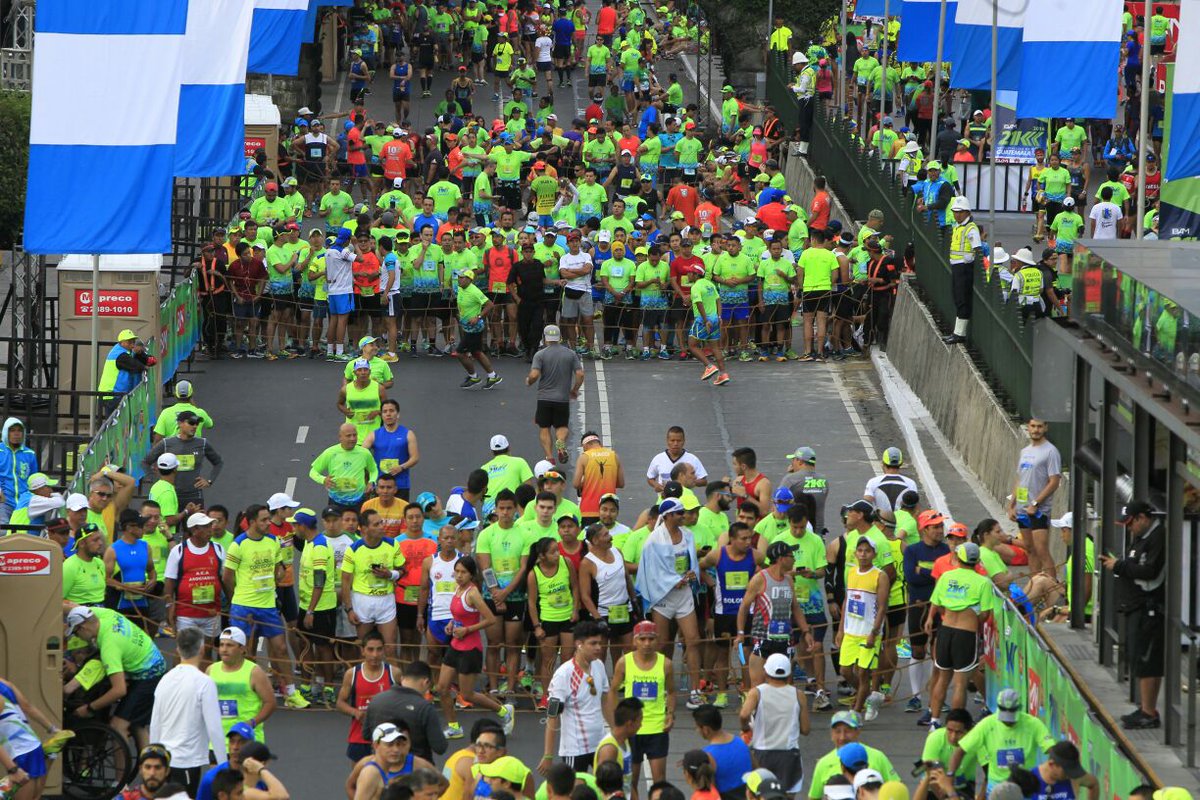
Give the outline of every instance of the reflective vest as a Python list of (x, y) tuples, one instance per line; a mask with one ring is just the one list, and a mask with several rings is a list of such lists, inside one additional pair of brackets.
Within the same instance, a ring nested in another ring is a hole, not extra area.
[(1043, 287), (1042, 273), (1038, 267), (1030, 265), (1023, 268), (1018, 272), (1021, 280), (1021, 287), (1020, 292), (1021, 296), (1028, 298), (1036, 298), (1040, 297)]
[[(932, 207), (937, 201), (940, 190), (940, 188), (948, 182), (943, 176), (936, 181), (931, 182), (927, 180), (924, 189), (924, 195), (923, 199), (926, 207), (928, 209), (932, 219), (935, 212)], [(948, 207), (945, 211), (945, 221), (941, 224), (952, 224), (953, 219)]]
[(951, 232), (950, 255), (951, 264), (961, 264), (974, 262), (974, 253), (969, 234), (973, 231), (978, 232), (978, 227), (972, 220), (961, 224), (955, 224)]
[(104, 396), (106, 400), (112, 399), (113, 395), (119, 396), (127, 393), (135, 387), (139, 376), (133, 373), (120, 369), (117, 365), (117, 357), (128, 352), (118, 342), (111, 349), (107, 355), (103, 367), (97, 391), (114, 393)]
[(201, 283), (201, 290), (199, 294), (213, 296), (223, 294), (227, 287), (219, 272), (219, 262), (215, 257), (208, 259), (201, 255), (198, 271)]
[(919, 150), (909, 156), (906, 171), (910, 178), (915, 181), (917, 179), (917, 175), (924, 163), (923, 155)]

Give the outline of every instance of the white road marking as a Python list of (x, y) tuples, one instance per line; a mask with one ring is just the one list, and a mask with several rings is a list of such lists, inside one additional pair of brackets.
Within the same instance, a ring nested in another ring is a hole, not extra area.
[(600, 434), (605, 445), (609, 447), (613, 446), (611, 435), (611, 422), (605, 374), (603, 362), (596, 362), (596, 385), (599, 399), (600, 419)]
[(309, 426), (299, 426), (295, 442), (297, 444), (305, 444), (309, 430)]
[[(586, 403), (586, 395), (589, 382), (585, 366), (585, 379), (578, 392), (578, 398), (576, 406), (576, 418), (577, 432), (581, 434), (587, 428)], [(577, 452), (582, 453), (582, 447), (577, 447)]]
[(831, 368), (827, 370), (830, 373), (833, 385), (856, 431), (859, 440), (863, 447), (867, 463), (873, 464), (877, 461), (877, 456), (871, 442), (862, 419), (849, 396), (847, 388), (840, 369)]
[(731, 459), (733, 449), (731, 440), (726, 423), (722, 405), (718, 398), (719, 392), (710, 392), (711, 401), (716, 421), (718, 432), (719, 433), (724, 451), (724, 463)]
[(297, 481), (296, 477), (292, 476), (287, 479), (285, 483), (284, 493), (290, 496), (294, 497), (294, 493)]

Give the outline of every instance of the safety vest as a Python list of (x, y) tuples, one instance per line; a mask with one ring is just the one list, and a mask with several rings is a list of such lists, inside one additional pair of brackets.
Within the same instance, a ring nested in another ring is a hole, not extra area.
[[(937, 201), (940, 189), (944, 185), (949, 182), (944, 178), (940, 176), (937, 181), (926, 181), (923, 199), (932, 219), (934, 213), (933, 206)], [(947, 206), (945, 213), (945, 221), (941, 224), (952, 224), (952, 215)]]
[(915, 181), (920, 170), (924, 162), (922, 153), (919, 150), (909, 156), (906, 171), (910, 178)]
[(1021, 296), (1028, 298), (1037, 298), (1041, 296), (1043, 285), (1042, 273), (1039, 268), (1032, 265), (1028, 265), (1019, 270), (1018, 274), (1021, 279), (1021, 288), (1020, 292)]
[(969, 234), (973, 231), (978, 232), (978, 226), (971, 220), (961, 224), (955, 224), (951, 232), (950, 257), (951, 264), (961, 264), (973, 262), (974, 256)]
[(200, 292), (203, 295), (214, 296), (222, 294), (226, 291), (226, 283), (221, 279), (218, 269), (219, 263), (216, 258), (207, 259), (202, 255), (199, 264), (199, 275), (202, 288)]
[[(106, 357), (97, 390), (101, 392), (111, 392), (119, 397), (135, 388), (138, 376), (133, 373), (120, 369), (117, 365), (117, 357), (128, 352), (118, 343), (111, 348)], [(106, 400), (112, 399), (113, 394), (104, 396)]]

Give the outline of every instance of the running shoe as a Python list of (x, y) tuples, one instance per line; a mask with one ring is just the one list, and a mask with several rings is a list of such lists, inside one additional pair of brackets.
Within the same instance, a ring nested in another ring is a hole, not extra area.
[(490, 390), (494, 388), (500, 384), (503, 380), (503, 376), (496, 375), (496, 376), (488, 378), (485, 383), (484, 388), (486, 390)]
[(754, 357), (749, 350), (742, 350), (738, 355), (738, 360), (741, 362), (749, 362), (754, 360)]
[(828, 694), (823, 690), (818, 690), (814, 699), (813, 710), (818, 711), (824, 711), (832, 709), (832, 703)]
[(665, 349), (661, 349), (658, 353), (657, 358), (661, 360), (670, 360), (671, 356), (669, 352)]
[(815, 356), (811, 353), (807, 353), (802, 356), (799, 356), (798, 359), (801, 362), (812, 362), (816, 360)]
[(767, 350), (760, 350), (757, 355), (757, 360), (760, 362), (767, 362), (770, 358), (769, 354)]
[(68, 741), (75, 736), (74, 731), (68, 730), (59, 730), (46, 738), (41, 744), (46, 755), (52, 755), (61, 751)]
[(495, 693), (501, 695), (505, 695), (509, 692), (510, 688), (509, 682), (507, 678), (502, 678), (499, 683)]
[(323, 692), (323, 700), (326, 705), (331, 708), (336, 707), (337, 697), (337, 690), (330, 686), (325, 686)]
[(454, 723), (450, 723), (444, 730), (444, 735), (446, 739), (459, 739), (464, 738), (464, 733), (460, 724)]
[(556, 459), (559, 464), (566, 464), (569, 459), (569, 454), (567, 449), (562, 443), (558, 443), (556, 450)]
[(274, 353), (268, 350), (265, 355), (265, 359), (269, 361), (274, 361), (278, 359), (278, 356)]
[(705, 704), (705, 697), (698, 691), (692, 691), (689, 696), (686, 706), (689, 710), (693, 710)]
[(847, 696), (851, 696), (855, 694), (855, 689), (847, 682), (843, 679), (840, 679), (837, 689), (838, 695), (843, 697)]
[(773, 359), (778, 363), (785, 363), (789, 360), (786, 355), (783, 351), (779, 351)]
[(481, 383), (483, 380), (477, 377), (467, 376), (460, 385), (460, 389), (469, 389)]
[(515, 705), (508, 703), (502, 706), (500, 715), (502, 720), (503, 728), (505, 735), (511, 735), (515, 726)]
[(639, 357), (635, 350), (627, 346), (624, 351), (624, 356), (626, 360), (634, 360)]
[(541, 710), (544, 711), (548, 709), (548, 696), (542, 695), (538, 700), (535, 706), (537, 710)]
[(459, 710), (466, 710), (474, 708), (474, 704), (462, 698), (459, 694), (455, 699), (455, 708)]
[(730, 378), (728, 373), (722, 373), (714, 380), (713, 384), (718, 386), (726, 384), (730, 382)]
[(884, 700), (884, 695), (878, 691), (874, 691), (869, 694), (866, 701), (864, 719), (868, 722), (875, 720), (878, 716), (880, 707)]
[(1135, 730), (1140, 729), (1158, 729), (1161, 725), (1161, 719), (1158, 714), (1152, 715), (1146, 714), (1140, 709), (1135, 713), (1122, 718), (1122, 726), (1127, 729)]
[(799, 360), (800, 358), (799, 354), (793, 349), (789, 348), (785, 354), (788, 360)]
[(644, 350), (639, 354), (638, 359), (642, 361), (647, 361), (652, 359), (653, 357), (648, 349)]
[(394, 363), (398, 361), (398, 355), (394, 352), (389, 351), (380, 357), (385, 362), (390, 363)]
[(256, 359), (260, 359), (264, 358), (265, 354), (263, 350), (257, 348), (249, 351), (248, 356), (250, 358)]
[(916, 713), (921, 711), (924, 709), (924, 705), (919, 695), (915, 695), (909, 699), (905, 706), (905, 713)]
[(718, 368), (714, 365), (708, 365), (703, 372), (701, 378), (702, 381), (706, 380), (714, 376), (719, 372)]
[(285, 699), (285, 707), (296, 709), (301, 709), (308, 708), (311, 704), (297, 691), (292, 691), (294, 692)]
[(728, 704), (728, 693), (724, 692), (719, 692), (716, 696), (713, 702), (714, 707), (721, 709), (726, 708)]
[(247, 357), (246, 351), (242, 350), (234, 350), (229, 353), (230, 357), (234, 359), (242, 359)]
[(929, 709), (924, 709), (916, 724), (919, 726), (930, 726), (932, 719), (932, 715)]
[(434, 345), (431, 343), (427, 343), (425, 352), (427, 356), (438, 358), (442, 357), (446, 354), (440, 350)]
[(340, 354), (335, 354), (335, 360), (342, 363), (348, 363), (353, 359), (351, 355), (344, 352)]

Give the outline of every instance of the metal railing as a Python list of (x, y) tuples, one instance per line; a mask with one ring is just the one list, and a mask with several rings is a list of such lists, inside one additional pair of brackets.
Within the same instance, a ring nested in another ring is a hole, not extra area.
[[(927, 221), (916, 209), (913, 196), (896, 177), (896, 162), (883, 162), (878, 156), (861, 148), (846, 121), (829, 105), (819, 105), (816, 110), (810, 145), (810, 162), (815, 172), (826, 177), (830, 189), (855, 220), (865, 220), (872, 209), (883, 211), (885, 232), (893, 237), (893, 247), (899, 252), (911, 243), (915, 253), (916, 275), (914, 284), (933, 315), (947, 331), (955, 318), (948, 245), (942, 228)], [(1031, 412), (1032, 362), (1033, 347), (1031, 326), (1023, 321), (1015, 303), (1004, 303), (998, 279), (990, 279), (981, 267), (975, 274), (973, 319), (968, 332), (968, 350), (993, 390), (1011, 413), (1023, 416)], [(775, 56), (768, 63), (768, 97), (786, 126), (797, 118), (798, 105), (785, 79), (790, 69), (785, 57)]]

